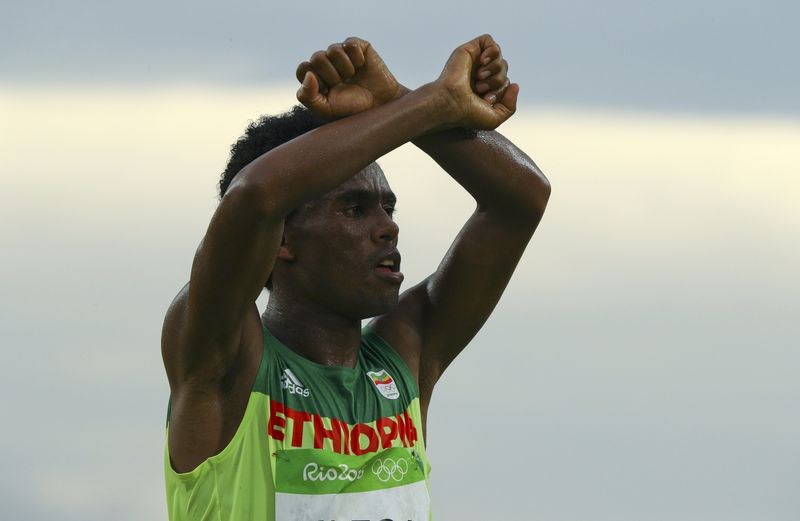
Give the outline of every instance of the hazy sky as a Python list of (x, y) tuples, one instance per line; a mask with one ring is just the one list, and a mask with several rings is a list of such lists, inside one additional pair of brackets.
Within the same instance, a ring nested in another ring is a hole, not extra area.
[[(798, 294), (800, 290), (800, 173), (796, 159), (800, 136), (791, 27), (798, 7), (775, 4), (623, 3), (512, 6), (406, 2), (391, 14), (384, 5), (306, 8), (249, 4), (61, 3), (6, 4), (0, 32), (0, 169), (2, 176), (0, 314), (4, 377), (0, 386), (5, 461), (0, 476), (0, 518), (82, 521), (166, 519), (162, 459), (168, 389), (158, 349), (162, 319), (169, 302), (188, 277), (193, 255), (216, 204), (215, 184), (232, 144), (250, 119), (294, 104), (293, 66), (315, 50), (352, 33), (370, 38), (400, 79), (413, 87), (436, 76), (454, 46), (488, 31), (505, 47), (513, 78), (522, 86), (519, 113), (499, 129), (534, 158), (554, 185), (547, 211), (502, 299), (482, 331), (445, 374), (431, 404), (428, 434), (435, 518), (474, 520), (522, 518), (549, 521), (796, 521), (800, 515), (800, 418)], [(380, 160), (398, 200), (405, 289), (432, 272), (475, 206), (465, 191), (423, 154), (408, 144)]]
[(392, 4), (384, 2), (358, 3), (215, 1), (206, 0), (158, 2), (12, 0), (4, 3), (0, 31), (0, 81), (55, 83), (152, 85), (166, 82), (259, 86), (265, 82), (292, 80), (298, 60), (352, 34), (371, 40), (402, 81), (413, 87), (435, 79), (453, 46), (486, 31), (496, 36), (512, 66), (511, 77), (522, 85), (525, 98), (535, 102), (715, 112), (740, 112), (800, 115), (800, 67), (796, 66), (796, 52), (800, 45), (796, 24), (800, 16), (800, 3), (790, 0), (733, 1), (713, 0), (636, 1), (632, 0), (498, 3), (411, 0)]

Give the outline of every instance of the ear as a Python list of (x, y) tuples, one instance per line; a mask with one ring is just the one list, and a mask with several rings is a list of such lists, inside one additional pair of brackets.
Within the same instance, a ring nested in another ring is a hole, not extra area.
[(294, 260), (295, 256), (286, 241), (286, 234), (282, 235), (282, 240), (281, 245), (277, 253), (277, 258), (288, 261)]

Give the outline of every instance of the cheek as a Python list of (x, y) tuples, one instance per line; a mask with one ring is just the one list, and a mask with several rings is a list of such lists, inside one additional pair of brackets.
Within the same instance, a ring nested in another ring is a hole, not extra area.
[(308, 220), (302, 231), (302, 239), (298, 254), (303, 257), (304, 263), (314, 273), (322, 273), (333, 276), (345, 276), (358, 273), (362, 275), (365, 270), (369, 255), (374, 253), (365, 244), (369, 239), (369, 234), (363, 223), (350, 219), (341, 219), (334, 215), (327, 215), (323, 218), (317, 216)]
[(313, 246), (303, 252), (309, 266), (313, 267), (314, 272), (337, 275), (342, 275), (356, 271), (363, 271), (366, 261), (357, 241), (348, 235), (339, 234), (335, 235), (321, 235), (313, 238)]

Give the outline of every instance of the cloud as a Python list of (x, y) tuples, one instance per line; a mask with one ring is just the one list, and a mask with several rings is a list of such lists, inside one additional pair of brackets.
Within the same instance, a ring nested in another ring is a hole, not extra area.
[[(522, 512), (545, 519), (756, 519), (759, 512), (779, 521), (794, 516), (793, 468), (800, 425), (793, 411), (798, 400), (795, 299), (800, 289), (799, 265), (796, 153), (800, 125), (780, 118), (684, 116), (654, 112), (599, 111), (526, 105), (500, 130), (537, 161), (554, 186), (548, 209), (493, 316), (443, 378), (431, 406), (428, 430), (435, 515), (468, 519), (505, 518)], [(19, 473), (0, 499), (25, 518), (107, 519), (111, 512), (130, 512), (130, 519), (163, 516), (163, 425), (168, 389), (159, 354), (160, 327), (167, 304), (188, 278), (191, 260), (216, 204), (215, 184), (232, 145), (249, 120), (293, 105), (293, 85), (274, 89), (177, 89), (2, 90), (0, 97), (16, 100), (6, 111), (1, 139), (9, 153), (0, 157), (5, 197), (0, 232), (4, 245), (2, 332), (9, 349), (3, 393), (10, 423), (26, 428), (4, 430), (2, 441), (14, 449), (9, 462)], [(399, 200), (400, 246), (408, 287), (433, 271), (475, 205), (470, 196), (421, 152), (407, 145), (379, 160)], [(29, 464), (32, 452), (45, 464)]]

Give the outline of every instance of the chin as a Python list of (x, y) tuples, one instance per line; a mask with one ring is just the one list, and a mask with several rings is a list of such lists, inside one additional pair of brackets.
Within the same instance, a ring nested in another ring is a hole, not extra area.
[(398, 302), (393, 302), (395, 303), (385, 305), (375, 309), (367, 318), (383, 315), (388, 313), (394, 310), (398, 307)]
[(395, 292), (392, 294), (386, 294), (380, 299), (371, 302), (368, 308), (362, 310), (361, 314), (363, 319), (370, 318), (388, 313), (397, 308), (399, 301), (399, 292)]

